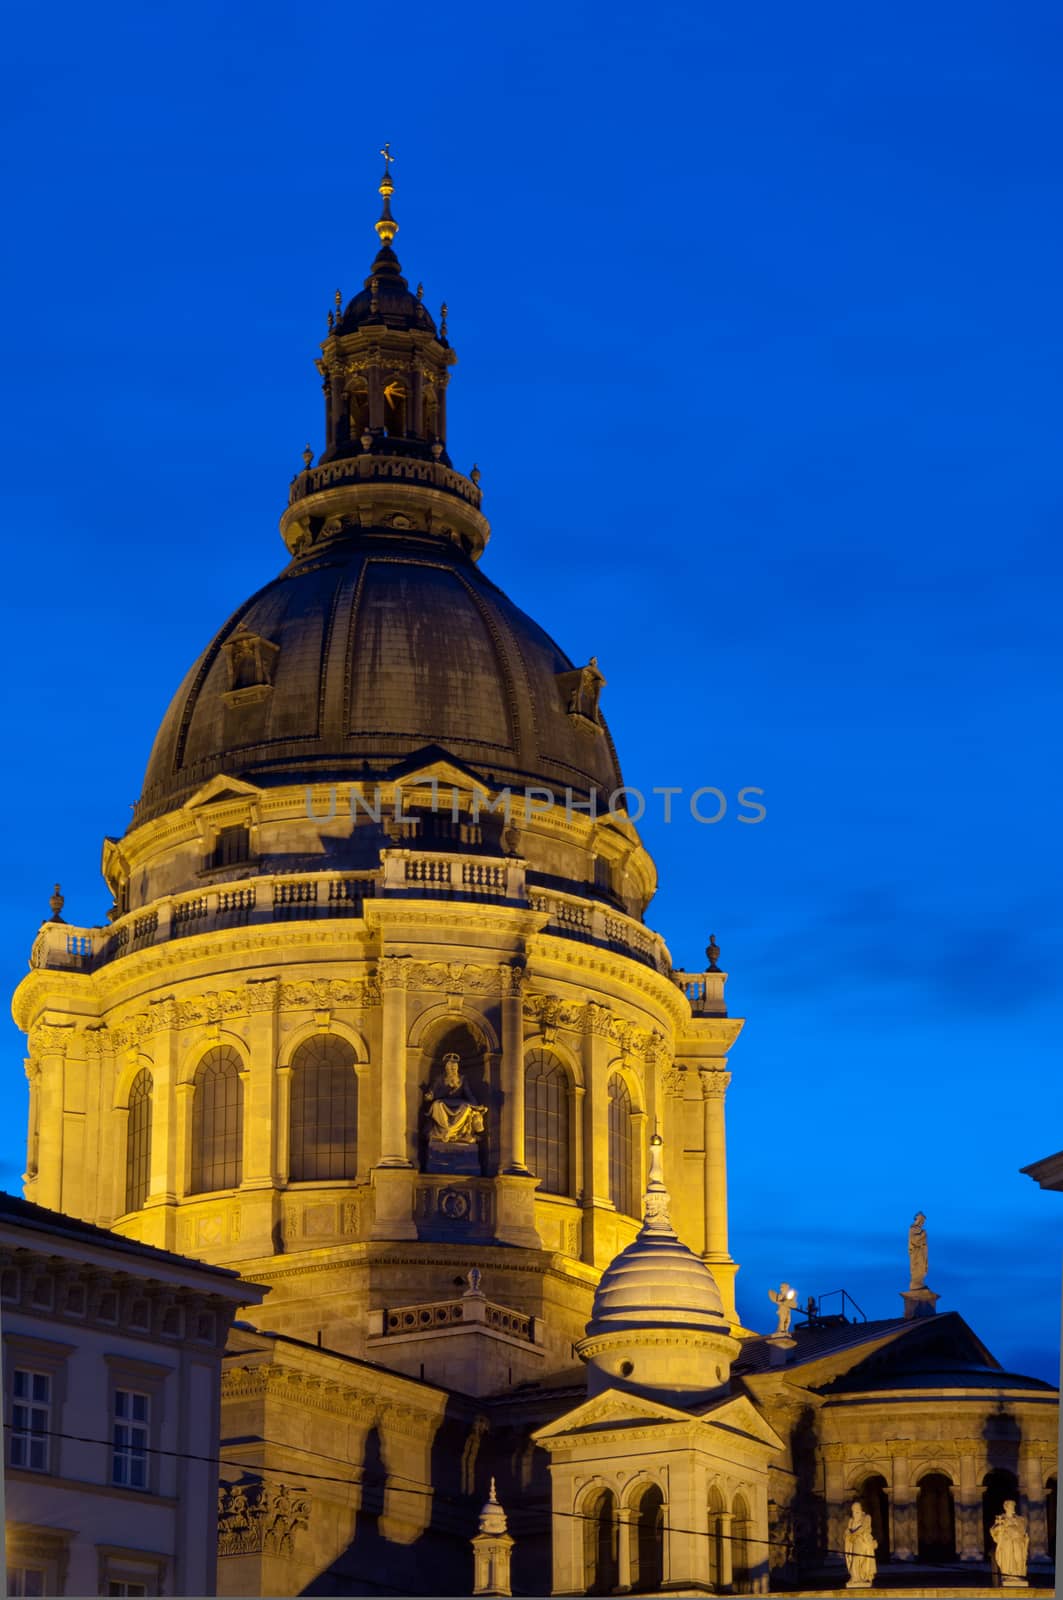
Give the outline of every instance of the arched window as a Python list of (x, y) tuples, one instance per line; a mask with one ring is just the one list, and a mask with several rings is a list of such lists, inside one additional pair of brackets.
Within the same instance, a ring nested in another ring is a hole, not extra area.
[(933, 1472), (923, 1476), (918, 1485), (917, 1504), (918, 1555), (920, 1560), (932, 1563), (950, 1562), (956, 1559), (955, 1528), (955, 1512), (951, 1480), (943, 1473)]
[(748, 1504), (742, 1494), (737, 1494), (734, 1501), (731, 1531), (733, 1589), (738, 1593), (752, 1592), (752, 1575), (750, 1549), (752, 1529)]
[(570, 1089), (568, 1075), (560, 1061), (550, 1053), (540, 1049), (529, 1054), (525, 1071), (525, 1160), (529, 1168), (540, 1180), (539, 1193), (570, 1195)]
[(618, 1583), (618, 1523), (615, 1498), (610, 1490), (604, 1489), (585, 1504), (583, 1516), (584, 1562), (584, 1591), (588, 1594), (609, 1594), (616, 1588)]
[(720, 1519), (725, 1510), (723, 1498), (718, 1488), (714, 1486), (710, 1491), (708, 1502), (708, 1577), (710, 1585), (715, 1589), (722, 1581), (722, 1574), (729, 1569), (729, 1563), (724, 1560), (724, 1552), (721, 1547), (725, 1534), (725, 1525)]
[(407, 431), (407, 390), (405, 385), (400, 379), (393, 379), (385, 385), (384, 392), (387, 433), (392, 437), (404, 437)]
[(655, 1592), (662, 1588), (664, 1580), (663, 1542), (664, 1528), (663, 1495), (658, 1486), (650, 1485), (643, 1492), (635, 1509), (635, 1524), (631, 1548), (632, 1569), (631, 1586), (635, 1592)]
[(995, 1545), (988, 1532), (997, 1516), (1003, 1513), (1005, 1500), (1019, 1501), (1018, 1479), (1009, 1469), (997, 1468), (987, 1473), (983, 1479), (983, 1549), (987, 1559), (993, 1560)]
[(349, 1042), (335, 1035), (321, 1034), (304, 1041), (293, 1054), (292, 1063), (290, 1115), (289, 1178), (293, 1181), (354, 1178), (357, 1174), (357, 1077), (354, 1069), (355, 1053)]
[(365, 379), (356, 377), (352, 380), (348, 390), (349, 420), (350, 438), (359, 441), (369, 426), (369, 397), (368, 386)]
[(138, 1073), (129, 1091), (127, 1129), (126, 1157), (125, 1212), (131, 1212), (142, 1207), (148, 1195), (150, 1184), (153, 1080), (151, 1072), (145, 1068)]
[(638, 1216), (635, 1190), (634, 1157), (631, 1096), (624, 1081), (617, 1073), (608, 1080), (608, 1135), (610, 1199), (619, 1212), (629, 1216)]
[(242, 1176), (243, 1086), (240, 1074), (241, 1059), (232, 1046), (216, 1046), (207, 1052), (197, 1068), (194, 1081), (192, 1144), (192, 1193), (205, 1193), (239, 1186)]
[(876, 1556), (879, 1565), (890, 1558), (888, 1493), (886, 1479), (880, 1474), (873, 1474), (868, 1477), (855, 1495), (871, 1519), (873, 1535), (877, 1543)]

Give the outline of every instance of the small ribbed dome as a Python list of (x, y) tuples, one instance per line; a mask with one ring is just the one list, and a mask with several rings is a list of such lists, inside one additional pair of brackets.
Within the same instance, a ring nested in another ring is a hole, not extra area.
[(721, 1295), (710, 1269), (672, 1232), (651, 1231), (645, 1224), (638, 1237), (614, 1259), (599, 1282), (587, 1331), (589, 1336), (626, 1329), (675, 1328), (703, 1331), (727, 1332)]
[(631, 1329), (675, 1328), (696, 1331), (728, 1332), (720, 1291), (709, 1268), (677, 1237), (669, 1216), (669, 1195), (663, 1178), (661, 1137), (655, 1133), (650, 1142), (650, 1159), (643, 1224), (638, 1237), (610, 1263), (598, 1285), (587, 1330), (588, 1337)]

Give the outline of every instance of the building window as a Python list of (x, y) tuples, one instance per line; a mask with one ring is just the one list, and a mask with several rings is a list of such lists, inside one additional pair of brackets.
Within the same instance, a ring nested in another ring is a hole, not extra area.
[(624, 1081), (618, 1074), (613, 1074), (608, 1083), (608, 1134), (610, 1199), (618, 1211), (629, 1216), (637, 1216), (634, 1167), (634, 1144), (632, 1132), (632, 1103), (630, 1093)]
[(37, 1597), (45, 1595), (46, 1570), (40, 1567), (22, 1566), (7, 1566), (6, 1571), (6, 1595), (13, 1597)]
[(52, 1374), (17, 1367), (12, 1374), (12, 1396), (10, 1466), (42, 1472), (49, 1471), (52, 1400)]
[(584, 1565), (584, 1591), (588, 1594), (612, 1594), (618, 1583), (618, 1522), (615, 1496), (607, 1489), (603, 1489), (585, 1507), (583, 1519)]
[(111, 1596), (135, 1597), (146, 1596), (148, 1592), (145, 1583), (110, 1579), (107, 1582), (106, 1595)]
[(357, 1127), (358, 1091), (354, 1050), (347, 1041), (335, 1035), (323, 1034), (307, 1040), (297, 1048), (292, 1060), (290, 1119), (289, 1172), (290, 1181), (353, 1179), (357, 1173)]
[(197, 1068), (194, 1083), (191, 1193), (202, 1193), (238, 1187), (242, 1177), (243, 1089), (240, 1057), (232, 1046), (217, 1046), (208, 1051)]
[(525, 1161), (529, 1168), (540, 1180), (539, 1193), (570, 1195), (570, 1094), (568, 1074), (559, 1060), (543, 1049), (530, 1053), (525, 1070)]
[(643, 1492), (636, 1507), (634, 1535), (632, 1542), (633, 1569), (631, 1582), (634, 1592), (657, 1592), (664, 1584), (664, 1525), (663, 1494), (658, 1486), (650, 1485)]
[(148, 1395), (135, 1391), (118, 1388), (114, 1392), (112, 1483), (118, 1486), (137, 1489), (147, 1489), (148, 1483), (149, 1417), (150, 1401)]
[(250, 860), (250, 830), (245, 824), (222, 827), (217, 833), (214, 848), (208, 865), (212, 869), (219, 869), (246, 863)]
[(150, 1185), (153, 1080), (150, 1070), (142, 1069), (135, 1078), (130, 1090), (128, 1106), (126, 1162), (125, 1211), (130, 1212), (140, 1209), (145, 1203)]

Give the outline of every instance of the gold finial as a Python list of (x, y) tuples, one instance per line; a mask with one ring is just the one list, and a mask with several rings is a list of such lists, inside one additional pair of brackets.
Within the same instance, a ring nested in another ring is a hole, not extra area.
[(305, 468), (309, 469), (313, 460), (313, 451), (308, 442), (303, 451), (302, 456)]
[(328, 325), (329, 330), (332, 331), (335, 326), (335, 317), (331, 308), (330, 308), (327, 315)]
[(334, 299), (337, 315), (342, 309), (342, 295), (341, 291), (338, 287), (335, 292)]
[(470, 473), (470, 478), (474, 485), (479, 485), (481, 478), (481, 473), (478, 465), (474, 464)]
[(61, 892), (59, 883), (55, 883), (53, 895), (50, 898), (49, 903), (52, 913), (51, 921), (58, 923), (65, 921), (61, 915), (65, 902), (65, 900)]
[(379, 192), (383, 200), (381, 217), (374, 225), (383, 246), (389, 246), (398, 232), (398, 225), (391, 215), (390, 200), (395, 188), (389, 171), (394, 158), (391, 154), (389, 141), (380, 151), (385, 161), (385, 171), (379, 185)]

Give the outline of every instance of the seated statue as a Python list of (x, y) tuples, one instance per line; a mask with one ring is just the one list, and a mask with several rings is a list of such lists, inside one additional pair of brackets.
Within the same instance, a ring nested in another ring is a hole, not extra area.
[(474, 1144), (483, 1133), (487, 1108), (475, 1100), (465, 1081), (457, 1054), (452, 1052), (444, 1058), (442, 1075), (425, 1091), (425, 1105), (430, 1141), (441, 1141), (448, 1144)]

